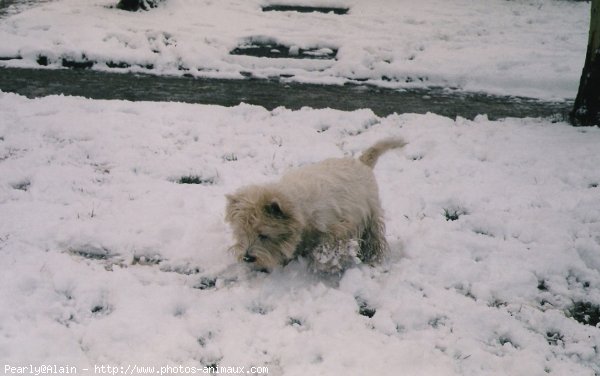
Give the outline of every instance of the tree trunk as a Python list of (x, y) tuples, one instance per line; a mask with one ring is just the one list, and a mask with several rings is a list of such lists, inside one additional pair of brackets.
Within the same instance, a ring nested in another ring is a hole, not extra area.
[(591, 14), (588, 45), (584, 67), (583, 69), (578, 92), (572, 112), (570, 114), (570, 120), (573, 125), (578, 126), (587, 126), (600, 125), (600, 0), (592, 0), (591, 7)]

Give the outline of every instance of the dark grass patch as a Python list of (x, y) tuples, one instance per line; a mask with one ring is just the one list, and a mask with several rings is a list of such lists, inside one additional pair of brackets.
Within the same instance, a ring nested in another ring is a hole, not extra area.
[(571, 287), (577, 289), (583, 288), (584, 289), (588, 289), (590, 286), (590, 282), (582, 278), (572, 271), (569, 271), (569, 274), (567, 278), (567, 282), (570, 288)]
[(205, 366), (205, 370), (206, 368), (209, 372), (210, 373), (216, 373), (218, 370), (218, 363), (211, 363), (206, 365)]
[(132, 265), (143, 265), (148, 266), (157, 265), (164, 261), (164, 259), (159, 255), (134, 255), (132, 261)]
[(77, 248), (73, 248), (69, 249), (69, 253), (73, 255), (79, 256), (87, 259), (94, 260), (107, 260), (112, 257), (109, 250), (107, 248), (91, 245), (87, 245)]
[(201, 176), (197, 175), (186, 175), (188, 176), (183, 176), (176, 180), (177, 185), (178, 184), (187, 184), (208, 185), (213, 185), (217, 182), (215, 177), (211, 177), (205, 178)]
[(486, 230), (479, 228), (477, 228), (472, 231), (476, 234), (493, 238), (496, 236), (490, 232)]
[(317, 133), (323, 133), (330, 129), (330, 126), (328, 125), (325, 125), (321, 126), (318, 130), (317, 128)]
[(90, 310), (91, 313), (96, 316), (101, 316), (110, 314), (112, 312), (112, 308), (110, 306), (103, 304), (98, 304), (93, 306)]
[[(72, 59), (68, 58), (60, 58), (59, 61), (62, 67), (73, 69), (89, 69), (94, 66), (95, 62), (87, 59), (84, 54), (81, 60)], [(38, 55), (36, 61), (38, 65), (43, 66), (47, 66), (51, 63), (50, 59), (46, 56), (42, 55)]]
[(221, 358), (217, 358), (219, 359), (211, 360), (201, 360), (200, 364), (203, 366), (203, 372), (205, 372), (209, 374), (218, 374), (220, 369), (219, 368), (219, 362), (223, 359)]
[(49, 60), (47, 56), (42, 55), (38, 55), (37, 59), (36, 60), (37, 64), (41, 66), (45, 66), (49, 65)]
[(93, 67), (95, 63), (94, 61), (87, 60), (84, 55), (84, 58), (81, 60), (77, 60), (67, 59), (65, 58), (61, 59), (61, 65), (66, 68), (75, 69), (89, 69)]
[(0, 56), (0, 61), (20, 60), (24, 59), (20, 56), (16, 55), (17, 56)]
[[(87, 59), (87, 58), (84, 54), (80, 60), (68, 58), (59, 58), (58, 61), (62, 67), (73, 69), (89, 69), (94, 66), (95, 62)], [(51, 62), (48, 56), (42, 55), (38, 55), (37, 60), (36, 58), (36, 63), (41, 66), (48, 66)]]
[[(421, 82), (425, 82), (429, 81), (429, 78), (427, 77), (412, 77), (408, 76), (404, 78), (404, 82), (407, 83)], [(393, 81), (399, 81), (395, 79), (394, 79)], [(391, 78), (390, 81), (392, 81)]]
[(446, 220), (449, 221), (454, 221), (458, 220), (461, 216), (467, 214), (466, 210), (462, 209), (446, 208), (444, 208), (444, 212), (443, 214)]
[(160, 267), (160, 271), (170, 273), (175, 273), (183, 275), (192, 275), (199, 274), (202, 270), (198, 267), (187, 265), (161, 265)]
[(338, 15), (343, 15), (348, 14), (349, 8), (335, 7), (321, 7), (309, 6), (287, 5), (269, 5), (267, 6), (263, 6), (262, 9), (263, 12), (275, 11), (280, 12), (290, 12), (311, 13), (315, 12), (320, 13), (326, 13), (324, 14), (332, 13)]
[(507, 344), (516, 349), (518, 349), (521, 347), (513, 341), (510, 337), (506, 336), (501, 336), (498, 338), (498, 342), (499, 342), (501, 346), (503, 346)]
[(452, 287), (455, 291), (457, 293), (461, 295), (474, 301), (477, 301), (477, 299), (473, 294), (469, 286), (466, 286), (460, 283), (458, 284), (457, 284)]
[(62, 325), (63, 325), (68, 328), (70, 328), (72, 324), (77, 323), (78, 323), (78, 321), (74, 314), (69, 314), (69, 316), (67, 317), (63, 317), (55, 319), (57, 320), (55, 321)]
[(173, 316), (176, 317), (183, 317), (187, 311), (185, 307), (181, 306), (176, 306), (174, 310), (173, 311)]
[(237, 161), (238, 160), (238, 156), (234, 153), (227, 153), (222, 156), (222, 158), (223, 160), (229, 162)]
[(546, 339), (548, 344), (554, 346), (556, 346), (563, 343), (564, 336), (559, 332), (557, 331), (548, 331), (546, 334)]
[(548, 301), (550, 300), (545, 299), (541, 299), (539, 303), (539, 304), (544, 312), (546, 309), (550, 309), (555, 307), (555, 303)]
[[(91, 69), (97, 64), (105, 64), (109, 68), (122, 69), (134, 67), (138, 67), (144, 69), (151, 70), (155, 69), (153, 64), (132, 64), (121, 61), (113, 61), (103, 62), (90, 60), (84, 55), (81, 60), (66, 58), (59, 58), (57, 61), (62, 67), (77, 70)], [(36, 63), (41, 66), (48, 66), (53, 62), (47, 56), (41, 55), (37, 56)], [(180, 70), (184, 70), (186, 69), (180, 66)]]
[(208, 277), (201, 277), (200, 281), (196, 284), (192, 288), (203, 290), (212, 289), (216, 287), (216, 278)]
[(596, 326), (600, 323), (600, 306), (589, 302), (574, 302), (567, 310), (567, 314), (578, 322), (585, 325)]
[(109, 61), (105, 63), (109, 68), (130, 68), (131, 66), (131, 64), (125, 62), (121, 62)]
[(323, 47), (301, 48), (297, 46), (289, 46), (264, 38), (251, 38), (230, 52), (231, 55), (240, 55), (256, 57), (277, 58), (312, 59), (335, 59), (337, 55), (338, 50), (333, 48)]
[(429, 320), (428, 323), (432, 328), (436, 329), (438, 328), (446, 325), (447, 317), (441, 316), (439, 317), (435, 317)]
[(356, 297), (355, 299), (358, 305), (359, 310), (358, 311), (359, 314), (366, 317), (371, 318), (375, 315), (376, 311), (376, 309), (368, 304), (368, 302), (363, 299), (359, 297)]
[(213, 339), (213, 334), (210, 330), (206, 335), (198, 337), (197, 342), (201, 347), (206, 347), (209, 341)]
[(255, 302), (248, 308), (250, 312), (260, 315), (265, 315), (272, 311), (272, 308), (264, 305), (258, 302)]
[(12, 184), (11, 183), (11, 187), (16, 190), (27, 191), (28, 191), (31, 185), (31, 182), (27, 180), (25, 180)]
[(451, 211), (447, 209), (444, 209), (444, 215), (446, 220), (449, 221), (454, 221), (458, 220), (460, 216), (458, 212), (454, 211)]
[(507, 306), (508, 304), (507, 302), (497, 299), (495, 299), (487, 305), (490, 307), (497, 308), (502, 308)]

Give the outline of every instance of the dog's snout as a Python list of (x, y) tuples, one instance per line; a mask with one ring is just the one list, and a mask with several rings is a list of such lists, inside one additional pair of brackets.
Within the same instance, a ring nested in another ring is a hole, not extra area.
[(252, 263), (256, 262), (256, 257), (249, 254), (245, 254), (243, 258), (243, 261), (248, 263)]

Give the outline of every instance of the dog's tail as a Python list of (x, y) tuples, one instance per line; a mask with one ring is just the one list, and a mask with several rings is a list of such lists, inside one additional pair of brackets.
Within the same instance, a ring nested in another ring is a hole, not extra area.
[(363, 152), (359, 159), (361, 162), (370, 167), (373, 168), (377, 162), (379, 157), (387, 151), (392, 149), (404, 147), (408, 143), (400, 138), (388, 138), (378, 142)]

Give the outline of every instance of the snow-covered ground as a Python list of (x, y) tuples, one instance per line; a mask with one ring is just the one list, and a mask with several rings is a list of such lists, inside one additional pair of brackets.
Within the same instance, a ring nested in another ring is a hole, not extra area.
[[(351, 8), (347, 15), (287, 12), (263, 12), (260, 7), (276, 2), (271, 0), (168, 0), (149, 12), (129, 12), (115, 9), (116, 0), (55, 0), (40, 2), (37, 6), (0, 20), (0, 58), (21, 58), (0, 62), (3, 66), (38, 67), (38, 60), (51, 67), (60, 67), (62, 61), (77, 62), (94, 61), (94, 68), (167, 74), (236, 78), (250, 74), (256, 77), (289, 77), (296, 81), (340, 84), (352, 80), (391, 87), (450, 86), (466, 90), (552, 99), (574, 99), (585, 56), (590, 8), (587, 2), (559, 0), (419, 0), (284, 0), (276, 3), (339, 6)], [(270, 59), (229, 55), (235, 47), (257, 39), (302, 48), (326, 48), (339, 50), (335, 60)]]
[[(265, 109), (246, 105), (229, 108), (188, 104), (103, 101), (54, 96), (36, 100), (0, 92), (0, 360), (3, 366), (51, 364), (78, 366), (80, 374), (92, 374), (94, 365), (185, 366), (268, 367), (269, 375), (592, 375), (600, 373), (600, 328), (578, 323), (566, 313), (574, 300), (600, 304), (600, 129), (581, 129), (537, 119), (469, 120), (410, 114), (377, 117), (369, 110), (354, 111)], [(224, 195), (244, 184), (274, 180), (288, 169), (330, 157), (355, 156), (374, 142), (388, 136), (403, 136), (411, 143), (403, 150), (386, 153), (375, 169), (386, 214), (387, 236), (394, 253), (388, 263), (378, 267), (356, 266), (340, 277), (312, 275), (302, 259), (270, 274), (250, 272), (227, 252), (232, 234), (224, 222)], [(177, 184), (182, 176), (197, 176), (202, 184)], [(445, 211), (459, 215), (456, 221), (447, 221)]]

